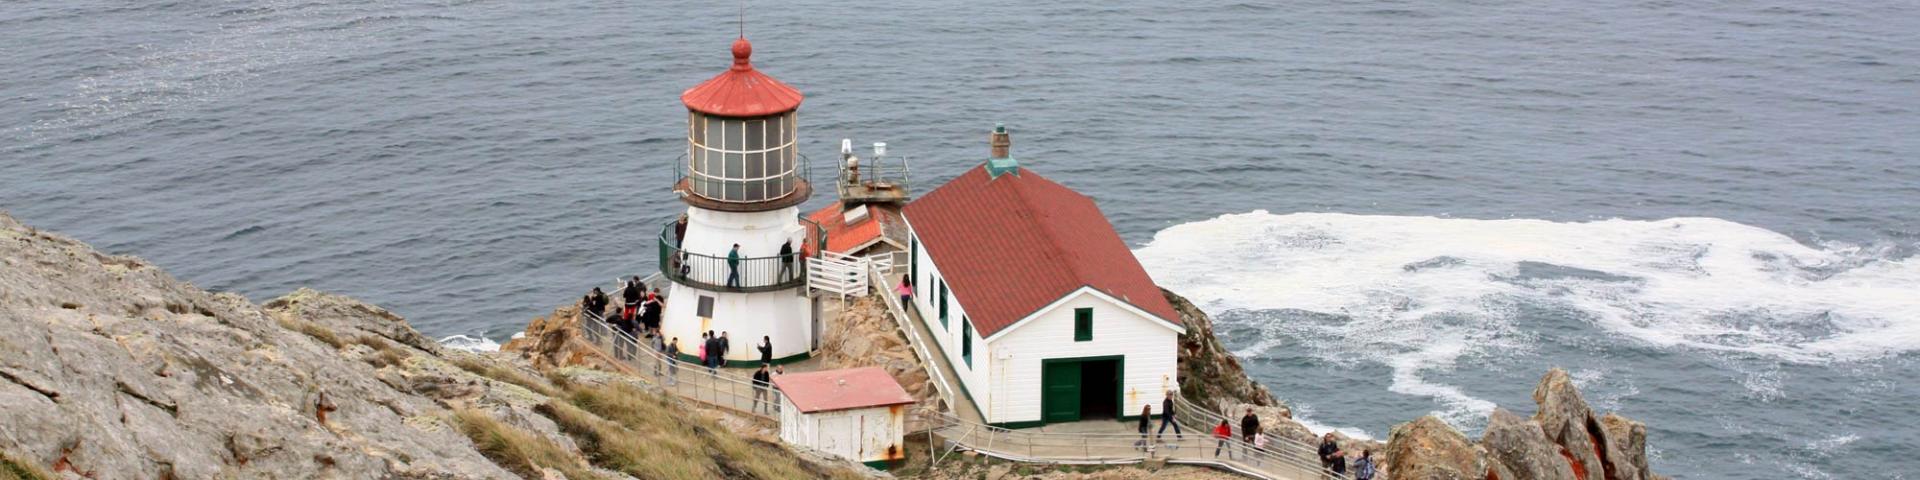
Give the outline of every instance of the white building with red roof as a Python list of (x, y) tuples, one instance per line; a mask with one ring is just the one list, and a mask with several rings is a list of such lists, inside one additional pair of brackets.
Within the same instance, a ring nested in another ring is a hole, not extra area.
[(1149, 404), (1157, 416), (1166, 391), (1177, 387), (1178, 337), (1186, 331), (1180, 318), (1092, 199), (1022, 167), (1009, 155), (1010, 139), (1002, 126), (992, 133), (992, 159), (907, 204), (902, 213), (909, 230), (909, 274), (915, 289), (913, 303), (959, 377), (962, 389), (990, 423), (1018, 427), (1101, 418), (1133, 419)]
[(879, 367), (856, 368), (772, 376), (772, 383), (781, 393), (780, 434), (783, 441), (863, 463), (876, 468), (886, 468), (905, 458), (905, 409), (915, 401), (893, 377)]

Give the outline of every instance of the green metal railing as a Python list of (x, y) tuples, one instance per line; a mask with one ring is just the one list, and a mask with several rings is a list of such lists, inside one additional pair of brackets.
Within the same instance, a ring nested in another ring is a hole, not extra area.
[(663, 276), (677, 283), (712, 291), (743, 292), (757, 292), (783, 290), (805, 285), (807, 278), (806, 252), (824, 250), (827, 235), (823, 227), (803, 217), (798, 220), (808, 227), (807, 241), (813, 248), (800, 248), (788, 255), (731, 258), (726, 255), (710, 255), (683, 250), (673, 222), (665, 225), (658, 236), (658, 262)]

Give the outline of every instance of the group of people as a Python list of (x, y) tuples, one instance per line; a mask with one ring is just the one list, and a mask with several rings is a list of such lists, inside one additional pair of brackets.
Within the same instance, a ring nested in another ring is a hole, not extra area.
[(594, 287), (581, 301), (583, 309), (602, 319), (607, 320), (611, 325), (636, 338), (652, 338), (658, 335), (660, 327), (665, 301), (658, 288), (648, 289), (637, 275), (621, 286), (619, 294), (621, 301), (620, 309), (610, 319), (606, 311), (610, 305), (610, 298), (598, 287)]
[[(1370, 450), (1363, 450), (1359, 456), (1354, 458), (1350, 470), (1347, 453), (1341, 449), (1333, 434), (1329, 432), (1325, 435), (1317, 453), (1323, 470), (1333, 478), (1353, 478), (1357, 480), (1373, 480), (1377, 471), (1377, 466)], [(1259, 416), (1249, 407), (1240, 421), (1240, 434), (1243, 447), (1266, 450), (1269, 437), (1264, 433)], [(1228, 444), (1233, 435), (1233, 429), (1228, 420), (1222, 419), (1212, 432), (1217, 442), (1214, 456), (1218, 457), (1223, 450), (1227, 452), (1230, 459), (1234, 456)], [(1166, 417), (1172, 417), (1172, 406), (1169, 400), (1166, 406)], [(1146, 433), (1144, 420), (1141, 429), (1142, 435)], [(1178, 435), (1178, 425), (1174, 424), (1175, 431)], [(1166, 427), (1163, 422), (1162, 434)]]

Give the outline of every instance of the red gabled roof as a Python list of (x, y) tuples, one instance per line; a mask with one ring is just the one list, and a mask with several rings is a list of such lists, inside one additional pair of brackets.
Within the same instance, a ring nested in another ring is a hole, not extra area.
[(809, 214), (808, 218), (827, 230), (828, 236), (827, 250), (835, 253), (852, 254), (852, 250), (868, 244), (888, 234), (888, 230), (899, 230), (900, 221), (897, 210), (880, 205), (867, 205), (867, 217), (851, 224), (845, 221), (845, 211), (839, 201), (828, 206)]
[(810, 413), (905, 404), (916, 401), (886, 371), (878, 367), (864, 367), (860, 368), (777, 375), (772, 377), (772, 382), (777, 389), (795, 404), (801, 412)]
[(796, 109), (803, 100), (803, 95), (797, 90), (753, 68), (749, 61), (752, 50), (751, 44), (743, 37), (735, 41), (732, 47), (734, 59), (733, 67), (706, 81), (683, 92), (681, 99), (689, 109), (713, 115), (732, 117), (754, 117), (786, 112)]
[(923, 247), (927, 250), (981, 337), (988, 337), (1085, 285), (1179, 326), (1179, 317), (1092, 199), (1021, 167), (1016, 173), (991, 177), (984, 167), (977, 167), (908, 204), (903, 212)]

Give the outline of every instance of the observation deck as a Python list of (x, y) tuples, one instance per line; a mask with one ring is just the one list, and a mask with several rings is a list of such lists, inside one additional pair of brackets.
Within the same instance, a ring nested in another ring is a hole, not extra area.
[(676, 283), (714, 292), (763, 292), (784, 290), (804, 286), (807, 281), (807, 257), (824, 249), (827, 237), (826, 230), (813, 221), (802, 217), (797, 220), (807, 227), (805, 243), (793, 254), (758, 257), (740, 257), (735, 264), (725, 255), (711, 255), (696, 253), (682, 249), (675, 222), (668, 222), (658, 235), (658, 263), (662, 276)]

